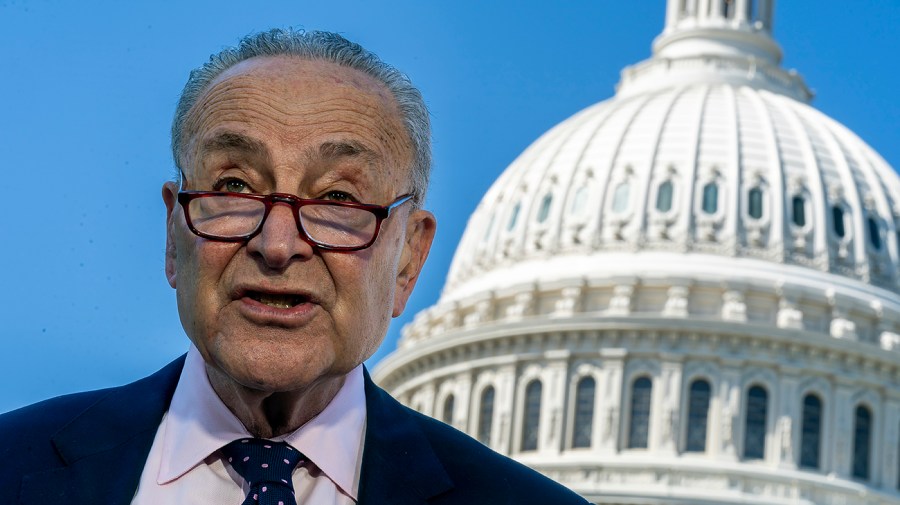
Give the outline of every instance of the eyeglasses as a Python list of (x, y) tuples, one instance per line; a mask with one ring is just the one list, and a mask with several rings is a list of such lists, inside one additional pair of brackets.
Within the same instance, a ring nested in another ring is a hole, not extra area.
[(273, 206), (280, 203), (289, 205), (302, 237), (308, 242), (323, 250), (350, 251), (365, 249), (374, 243), (383, 221), (389, 217), (392, 211), (412, 198), (411, 194), (402, 195), (386, 206), (348, 202), (300, 198), (289, 194), (275, 193), (266, 195), (207, 191), (180, 191), (178, 195), (178, 201), (184, 210), (187, 225), (194, 234), (210, 240), (229, 242), (248, 241), (260, 232)]

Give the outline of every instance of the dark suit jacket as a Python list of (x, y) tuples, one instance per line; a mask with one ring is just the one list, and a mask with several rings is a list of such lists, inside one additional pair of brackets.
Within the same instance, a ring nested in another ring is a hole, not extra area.
[[(30, 505), (42, 504), (93, 505), (130, 504), (163, 413), (167, 410), (184, 362), (183, 356), (151, 376), (126, 386), (64, 396), (0, 415), (0, 503)], [(587, 504), (579, 496), (524, 466), (496, 453), (451, 427), (404, 407), (376, 385), (365, 373), (367, 423), (358, 502), (363, 505), (452, 505), (540, 504), (549, 505)]]

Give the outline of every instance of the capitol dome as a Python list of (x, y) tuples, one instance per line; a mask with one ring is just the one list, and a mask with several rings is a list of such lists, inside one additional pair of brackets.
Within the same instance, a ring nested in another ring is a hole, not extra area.
[(900, 504), (900, 177), (876, 152), (845, 127), (808, 105), (813, 95), (797, 72), (780, 69), (781, 50), (771, 36), (773, 0), (669, 0), (664, 31), (654, 42), (652, 58), (624, 70), (615, 96), (577, 113), (540, 137), (502, 173), (473, 213), (458, 248), (440, 300), (405, 328), (398, 350), (379, 364), (375, 379), (406, 404), (441, 419), (571, 487), (595, 503)]

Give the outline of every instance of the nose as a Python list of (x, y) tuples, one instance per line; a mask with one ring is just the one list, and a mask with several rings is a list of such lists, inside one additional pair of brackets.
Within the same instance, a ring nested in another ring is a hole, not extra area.
[(272, 208), (264, 223), (261, 231), (247, 243), (248, 251), (253, 255), (260, 257), (267, 266), (274, 269), (285, 269), (294, 258), (301, 259), (307, 259), (313, 255), (313, 248), (301, 234), (297, 218), (289, 203), (276, 203)]

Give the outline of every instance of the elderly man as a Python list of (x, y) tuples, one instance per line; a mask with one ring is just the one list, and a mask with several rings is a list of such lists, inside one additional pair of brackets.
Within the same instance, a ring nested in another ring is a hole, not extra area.
[(391, 317), (402, 313), (428, 253), (435, 231), (435, 218), (422, 208), (430, 161), (428, 115), (420, 95), (404, 76), (365, 50), (335, 34), (273, 31), (244, 38), (238, 47), (224, 50), (191, 74), (176, 111), (171, 138), (179, 176), (161, 189), (167, 212), (166, 275), (177, 296), (180, 319), (192, 345), (187, 355), (147, 378), (122, 387), (58, 398), (0, 416), (0, 502), (30, 504), (352, 504), (584, 504), (579, 496), (440, 423), (405, 409), (372, 382), (361, 364), (381, 345)]

